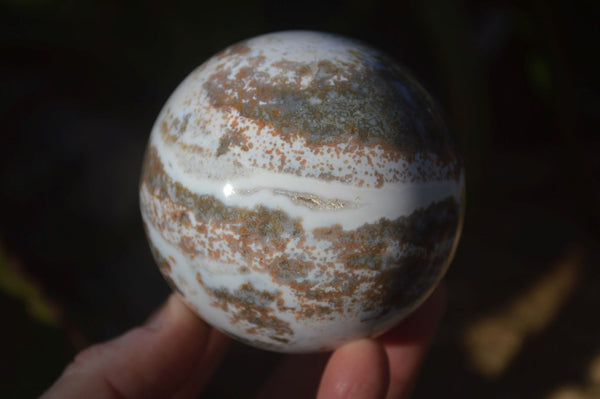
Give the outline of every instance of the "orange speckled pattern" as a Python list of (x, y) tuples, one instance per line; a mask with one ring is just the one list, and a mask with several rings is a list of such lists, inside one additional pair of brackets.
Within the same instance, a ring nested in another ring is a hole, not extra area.
[(230, 47), (195, 70), (175, 91), (159, 115), (148, 145), (140, 187), (142, 216), (155, 259), (168, 282), (203, 319), (237, 339), (265, 349), (287, 352), (306, 352), (332, 349), (349, 340), (381, 333), (407, 315), (426, 298), (443, 275), (453, 256), (462, 224), (464, 197), (464, 172), (459, 155), (433, 100), (403, 68), (381, 53), (359, 42), (319, 32), (283, 32), (258, 37)]

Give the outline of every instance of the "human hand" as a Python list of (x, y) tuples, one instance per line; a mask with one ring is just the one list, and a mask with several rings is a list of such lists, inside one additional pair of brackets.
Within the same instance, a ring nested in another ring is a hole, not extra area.
[[(145, 325), (132, 329), (116, 339), (92, 346), (79, 354), (42, 398), (104, 398), (108, 399), (169, 398), (197, 398), (210, 379), (225, 351), (228, 339), (191, 312), (176, 295), (172, 295), (165, 304)], [(363, 339), (349, 343), (335, 350), (327, 359), (322, 355), (304, 356), (290, 355), (266, 382), (258, 397), (263, 398), (302, 398), (317, 395), (318, 399), (406, 398), (410, 392), (431, 338), (445, 307), (444, 288), (438, 288), (418, 310), (392, 330), (377, 339)]]

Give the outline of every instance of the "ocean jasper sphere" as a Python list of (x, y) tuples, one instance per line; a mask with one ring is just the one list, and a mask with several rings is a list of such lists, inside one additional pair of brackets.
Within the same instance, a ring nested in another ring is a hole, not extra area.
[(208, 323), (236, 339), (261, 348), (285, 352), (306, 352), (332, 349), (348, 341), (384, 332), (410, 313), (429, 295), (448, 267), (457, 244), (462, 219), (464, 176), (462, 163), (439, 110), (425, 90), (404, 69), (381, 52), (353, 40), (318, 32), (282, 32), (257, 37), (227, 48), (193, 71), (170, 97), (154, 125), (144, 163), (140, 189), (142, 215), (154, 256), (166, 279), (192, 309)]

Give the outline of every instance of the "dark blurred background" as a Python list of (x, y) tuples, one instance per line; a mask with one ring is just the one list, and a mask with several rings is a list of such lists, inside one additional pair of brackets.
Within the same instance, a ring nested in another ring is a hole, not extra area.
[[(516, 398), (600, 398), (600, 282), (598, 245), (600, 214), (600, 109), (599, 72), (600, 4), (595, 1), (469, 1), (465, 0), (293, 1), (116, 1), (3, 0), (0, 4), (0, 310), (0, 397), (36, 397), (50, 384), (78, 349), (111, 337), (144, 320), (169, 292), (150, 255), (140, 222), (137, 188), (143, 150), (156, 115), (174, 88), (195, 67), (221, 49), (237, 41), (263, 33), (288, 29), (312, 29), (339, 33), (363, 40), (391, 54), (413, 71), (444, 107), (467, 162), (468, 200), (466, 223), (457, 256), (446, 278), (449, 288), (449, 307), (418, 383), (413, 397)], [(206, 397), (225, 398), (250, 397), (281, 357), (235, 344)]]

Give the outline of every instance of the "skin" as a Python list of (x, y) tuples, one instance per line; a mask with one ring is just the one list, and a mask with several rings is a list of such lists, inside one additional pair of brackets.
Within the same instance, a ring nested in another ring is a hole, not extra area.
[[(162, 307), (142, 326), (133, 329), (110, 341), (92, 346), (79, 353), (58, 379), (42, 397), (43, 399), (88, 397), (107, 399), (169, 398), (181, 399), (198, 397), (218, 366), (226, 350), (228, 339), (192, 313), (176, 295), (172, 295)], [(412, 315), (386, 334), (375, 339), (363, 339), (346, 344), (330, 354), (288, 356), (265, 382), (257, 397), (263, 399), (284, 397), (293, 399), (315, 397), (319, 399), (407, 398), (411, 391), (431, 339), (445, 307), (445, 290), (442, 286)]]

